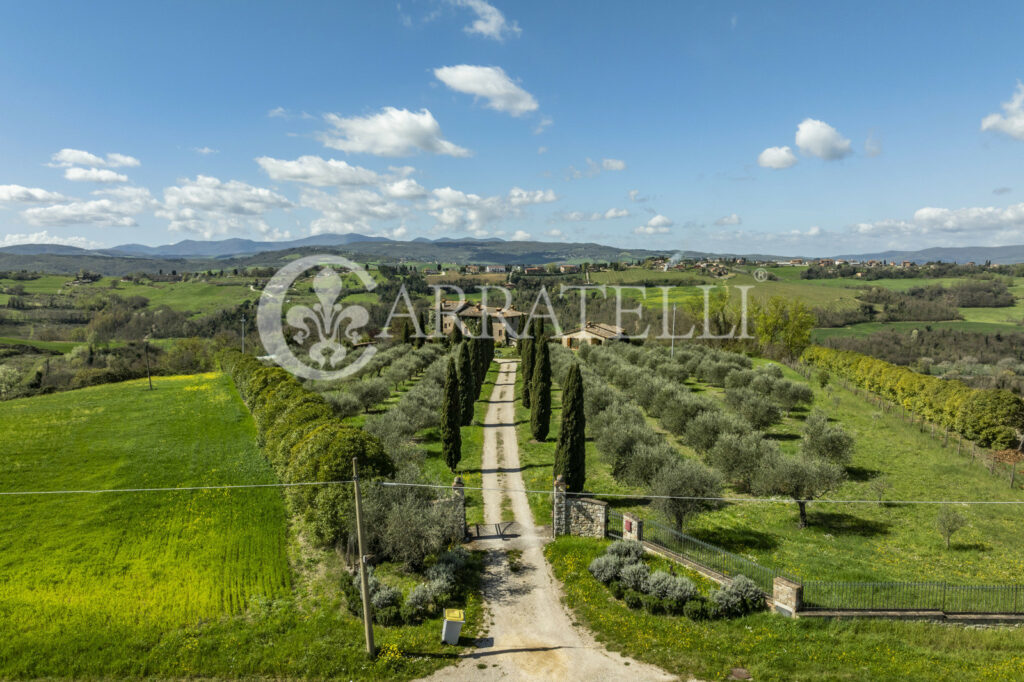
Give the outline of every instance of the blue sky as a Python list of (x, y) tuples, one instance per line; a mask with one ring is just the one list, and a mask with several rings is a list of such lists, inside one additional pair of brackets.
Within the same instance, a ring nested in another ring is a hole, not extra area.
[(1024, 8), (1022, 4), (859, 3), (491, 2), (480, 0), (376, 2), (5, 3), (0, 43), (0, 245), (42, 240), (88, 246), (227, 238), (284, 239), (325, 232), (357, 232), (401, 238), (470, 236), (599, 242), (660, 248), (815, 255), (891, 248), (1024, 243)]

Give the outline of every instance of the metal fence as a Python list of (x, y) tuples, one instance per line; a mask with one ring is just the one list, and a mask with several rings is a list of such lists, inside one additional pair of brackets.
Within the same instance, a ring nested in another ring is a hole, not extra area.
[(608, 525), (606, 529), (607, 536), (616, 539), (621, 539), (622, 535), (622, 530), (623, 524), (622, 513), (610, 508), (607, 511), (607, 521)]
[[(644, 541), (679, 555), (726, 576), (744, 575), (752, 580), (769, 596), (773, 591), (773, 581), (776, 575), (803, 585), (803, 610), (818, 610), (940, 611), (948, 613), (1024, 614), (1024, 585), (959, 585), (940, 582), (917, 583), (903, 582), (844, 582), (804, 581), (687, 535), (651, 520), (644, 520)], [(608, 509), (608, 535), (613, 538), (622, 538), (622, 513)]]
[(779, 576), (798, 581), (779, 571), (760, 565), (753, 561), (687, 535), (653, 521), (644, 520), (644, 540), (664, 548), (729, 577), (743, 575), (752, 580), (767, 594), (772, 594), (774, 577)]
[(991, 585), (958, 585), (941, 582), (921, 583), (888, 583), (808, 581), (803, 583), (803, 605), (806, 610), (849, 610), (940, 611), (948, 613), (987, 613), (1000, 614), (1021, 613), (1024, 609), (1024, 585), (995, 586)]

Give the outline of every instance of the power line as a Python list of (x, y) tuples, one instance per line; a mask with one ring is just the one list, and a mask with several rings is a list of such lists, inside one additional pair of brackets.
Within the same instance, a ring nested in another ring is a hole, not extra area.
[[(834, 504), (944, 505), (1024, 505), (1024, 500), (993, 501), (981, 500), (880, 500), (823, 498), (800, 500), (776, 497), (761, 498), (745, 497), (729, 497), (677, 496), (600, 492), (573, 493), (567, 491), (566, 496), (578, 497), (613, 498), (644, 500), (668, 500), (743, 503), (762, 503), (791, 504), (795, 502)], [(27, 491), (12, 491), (0, 492), (0, 496), (30, 496), (92, 494), (221, 490), (264, 488), (279, 488), (352, 484), (353, 480), (333, 480), (335, 481), (252, 484), (232, 484), (204, 486), (71, 490)], [(549, 489), (515, 489), (498, 487), (462, 486), (462, 490), (554, 495), (554, 491)], [(367, 481), (366, 483), (383, 487), (407, 487), (452, 490), (451, 485), (384, 481)]]
[(263, 488), (274, 488), (312, 486), (321, 486), (339, 484), (351, 484), (352, 480), (339, 480), (337, 481), (281, 483), (255, 484), (234, 484), (199, 486), (177, 487), (136, 488), (76, 490), (22, 491), (0, 491), (0, 496), (32, 496), (55, 495), (87, 494), (124, 493), (195, 491)]

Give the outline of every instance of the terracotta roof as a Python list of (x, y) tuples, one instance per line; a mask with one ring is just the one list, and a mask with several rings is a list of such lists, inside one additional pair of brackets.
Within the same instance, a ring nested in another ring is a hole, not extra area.
[(585, 327), (578, 328), (574, 330), (563, 333), (559, 338), (573, 335), (585, 332), (605, 339), (623, 338), (625, 335), (624, 330), (620, 327), (604, 323), (590, 323), (588, 322)]

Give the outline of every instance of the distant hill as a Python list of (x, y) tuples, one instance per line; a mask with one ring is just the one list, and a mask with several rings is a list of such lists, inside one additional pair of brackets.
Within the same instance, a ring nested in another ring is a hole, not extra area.
[(385, 238), (353, 234), (323, 234), (296, 240), (276, 242), (251, 240), (238, 238), (210, 241), (185, 240), (175, 244), (152, 247), (138, 244), (127, 244), (101, 250), (103, 253), (119, 256), (169, 257), (192, 258), (218, 258), (292, 249), (307, 246), (341, 246), (363, 241), (382, 242), (391, 241)]
[(610, 262), (641, 259), (653, 256), (670, 255), (671, 251), (620, 248), (593, 243), (514, 242), (497, 239), (419, 239), (411, 241), (398, 241), (355, 234), (326, 234), (285, 242), (261, 242), (244, 239), (209, 241), (186, 240), (176, 244), (153, 247), (136, 244), (129, 244), (107, 249), (89, 250), (45, 244), (23, 245), (0, 248), (0, 270), (26, 269), (60, 273), (73, 273), (83, 268), (107, 275), (123, 275), (135, 272), (206, 270), (254, 265), (279, 267), (297, 256), (319, 253), (337, 253), (359, 261), (368, 260), (390, 262), (413, 260), (430, 262), (534, 265), (568, 261)]
[(1024, 262), (1024, 245), (1014, 245), (995, 247), (936, 247), (913, 251), (902, 251), (894, 250), (876, 253), (841, 255), (835, 257), (856, 260), (882, 260), (899, 262), (905, 260), (920, 264), (937, 261), (961, 263), (972, 262), (981, 264), (990, 261), (994, 264), (1012, 264)]

